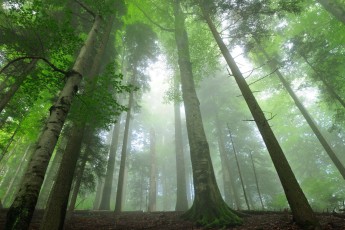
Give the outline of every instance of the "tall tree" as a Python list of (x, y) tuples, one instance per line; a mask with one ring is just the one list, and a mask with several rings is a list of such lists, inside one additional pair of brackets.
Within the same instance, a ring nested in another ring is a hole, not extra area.
[(156, 211), (157, 189), (157, 174), (156, 155), (156, 137), (155, 130), (152, 128), (151, 127), (150, 134), (150, 161), (151, 165), (150, 170), (150, 177), (149, 184), (150, 182), (149, 189), (149, 200), (148, 211), (151, 212)]
[(336, 0), (317, 0), (326, 10), (338, 20), (344, 24), (345, 24), (345, 8), (343, 4)]
[(186, 121), (188, 137), (190, 145), (190, 150), (192, 165), (195, 197), (192, 207), (182, 217), (192, 220), (202, 225), (213, 226), (224, 226), (240, 224), (242, 221), (226, 204), (222, 198), (215, 178), (213, 166), (211, 161), (209, 147), (203, 126), (199, 103), (196, 93), (193, 77), (192, 65), (190, 59), (189, 44), (188, 37), (185, 25), (185, 15), (182, 10), (180, 0), (174, 0), (173, 3), (175, 36), (175, 40), (177, 48), (179, 69), (181, 77), (182, 93), (186, 116)]
[(72, 69), (65, 74), (66, 83), (57, 100), (50, 109), (50, 114), (45, 128), (38, 141), (35, 151), (27, 169), (26, 173), (16, 197), (7, 214), (6, 229), (27, 229), (31, 220), (38, 196), (50, 158), (55, 146), (65, 120), (69, 111), (73, 99), (78, 90), (78, 87), (88, 67), (88, 62), (96, 40), (97, 34), (100, 29), (102, 22), (101, 16), (96, 14), (93, 25), (89, 33), (84, 45), (80, 51)]
[(199, 1), (202, 14), (212, 33), (234, 77), (251, 112), (262, 136), (278, 174), (286, 195), (288, 201), (290, 205), (295, 221), (302, 226), (307, 226), (318, 227), (319, 224), (302, 190), (299, 185), (283, 152), (265, 116), (237, 65), (217, 30), (210, 16), (207, 6), (210, 6), (204, 1)]

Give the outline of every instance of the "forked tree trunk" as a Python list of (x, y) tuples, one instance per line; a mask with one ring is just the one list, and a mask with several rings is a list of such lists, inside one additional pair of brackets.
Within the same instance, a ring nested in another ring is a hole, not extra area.
[(240, 224), (242, 221), (226, 204), (223, 199), (218, 188), (210, 155), (209, 146), (206, 137), (202, 121), (201, 113), (193, 79), (192, 66), (190, 59), (189, 44), (188, 38), (185, 26), (185, 16), (182, 11), (180, 4), (181, 0), (173, 0), (173, 6), (175, 21), (175, 39), (177, 47), (178, 59), (178, 63), (180, 71), (182, 88), (182, 95), (185, 107), (187, 130), (190, 147), (191, 160), (192, 164), (194, 189), (195, 195), (194, 201), (192, 206), (182, 217), (197, 222), (198, 224), (210, 226), (224, 226)]
[(150, 171), (150, 175), (149, 198), (149, 202), (148, 211), (151, 212), (156, 211), (156, 202), (157, 186), (156, 179), (157, 181), (156, 158), (156, 141), (155, 132), (153, 128), (150, 131), (150, 160), (151, 164)]
[(99, 209), (102, 193), (102, 192), (104, 185), (104, 179), (102, 178), (98, 178), (98, 182), (96, 191), (95, 198), (93, 205), (93, 210), (97, 210)]
[[(175, 211), (186, 211), (188, 208), (188, 203), (186, 187), (186, 175), (184, 153), (183, 149), (182, 136), (181, 118), (180, 103), (176, 101), (174, 103), (174, 108), (175, 130), (175, 142), (176, 164), (176, 175), (177, 181), (176, 202)], [(178, 81), (174, 78), (175, 90), (175, 91), (179, 90), (179, 85)]]
[(89, 33), (85, 44), (82, 48), (73, 67), (73, 69), (66, 74), (66, 83), (54, 105), (50, 109), (50, 115), (44, 130), (39, 138), (38, 143), (23, 180), (15, 199), (7, 214), (6, 225), (5, 230), (28, 229), (35, 207), (37, 200), (44, 178), (45, 173), (62, 128), (70, 108), (73, 99), (78, 90), (79, 84), (88, 66), (87, 62), (91, 55), (102, 20), (100, 16), (96, 16), (94, 23)]
[(110, 202), (112, 186), (114, 170), (115, 167), (116, 153), (118, 145), (119, 136), (121, 123), (121, 114), (115, 126), (113, 131), (111, 144), (109, 154), (109, 158), (108, 160), (106, 173), (104, 185), (103, 189), (101, 202), (99, 208), (101, 210), (110, 210)]
[(338, 3), (334, 0), (317, 0), (326, 10), (338, 20), (344, 24), (345, 24), (345, 7), (342, 3)]
[(121, 154), (121, 159), (119, 173), (117, 189), (116, 197), (115, 210), (118, 213), (122, 211), (123, 190), (124, 184), (124, 180), (125, 168), (127, 151), (127, 147), (129, 135), (129, 128), (131, 116), (131, 108), (133, 105), (134, 97), (133, 99), (134, 95), (133, 91), (131, 91), (129, 97), (128, 108), (126, 118), (124, 134), (122, 149)]
[(312, 227), (319, 228), (319, 223), (312, 210), (302, 190), (299, 185), (283, 152), (264, 114), (250, 89), (237, 65), (216, 29), (206, 9), (201, 4), (200, 6), (204, 17), (226, 61), (230, 68), (246, 102), (256, 123), (265, 143), (279, 177), (283, 187), (293, 215), (294, 220), (301, 226)]

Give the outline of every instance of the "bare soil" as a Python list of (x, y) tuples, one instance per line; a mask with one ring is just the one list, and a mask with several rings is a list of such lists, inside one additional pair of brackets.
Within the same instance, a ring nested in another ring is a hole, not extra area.
[[(196, 230), (204, 228), (195, 225), (191, 222), (180, 219), (181, 212), (155, 212), (151, 213), (143, 212), (124, 212), (116, 215), (112, 212), (108, 211), (75, 211), (70, 220), (66, 221), (65, 226), (65, 230), (120, 230), (139, 229), (162, 230), (178, 230), (191, 229)], [(244, 217), (244, 223), (242, 226), (238, 226), (222, 229), (243, 230), (301, 230), (292, 220), (292, 216), (288, 213), (276, 212), (250, 212), (248, 217)], [(323, 230), (345, 230), (345, 215), (336, 213), (330, 214), (318, 214)], [(36, 211), (31, 225), (29, 230), (38, 230), (43, 211)], [(3, 229), (7, 211), (3, 210), (0, 213), (0, 229)]]

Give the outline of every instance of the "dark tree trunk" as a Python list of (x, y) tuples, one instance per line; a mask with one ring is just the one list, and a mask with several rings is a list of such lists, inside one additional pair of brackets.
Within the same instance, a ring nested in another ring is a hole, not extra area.
[(74, 125), (71, 131), (71, 135), (67, 144), (65, 152), (63, 154), (60, 166), (57, 175), (56, 179), (51, 191), (42, 221), (40, 230), (64, 229), (63, 228), (68, 203), (68, 199), (70, 192), (74, 173), (80, 153), (85, 130), (85, 126), (79, 127), (81, 126)]
[(38, 143), (23, 180), (15, 199), (7, 214), (6, 225), (5, 229), (7, 230), (22, 229), (20, 230), (28, 229), (37, 201), (37, 200), (51, 156), (70, 108), (73, 99), (78, 90), (79, 85), (85, 72), (88, 67), (87, 62), (89, 59), (96, 41), (97, 34), (100, 28), (102, 21), (100, 16), (96, 16), (94, 23), (88, 35), (88, 37), (77, 58), (72, 71), (69, 71), (66, 75), (66, 83), (54, 105), (50, 109), (50, 115), (47, 121), (46, 127), (39, 138)]
[(115, 208), (115, 212), (121, 212), (122, 210), (123, 189), (124, 185), (124, 180), (125, 168), (127, 151), (127, 147), (129, 135), (129, 128), (131, 116), (131, 108), (133, 105), (134, 95), (133, 91), (131, 91), (129, 97), (128, 108), (126, 118), (124, 134), (122, 149), (121, 154), (121, 159), (119, 173), (117, 189), (116, 198)]
[(75, 177), (75, 181), (73, 189), (73, 192), (71, 197), (69, 206), (68, 211), (66, 217), (68, 219), (70, 218), (75, 208), (76, 201), (77, 199), (81, 184), (87, 160), (89, 155), (87, 149), (84, 154), (82, 155), (84, 155), (81, 160), (82, 160), (80, 168), (77, 171)]
[[(182, 139), (182, 132), (180, 108), (180, 103), (176, 101), (174, 103), (175, 129), (175, 147), (176, 159), (177, 187), (176, 202), (175, 211), (186, 211), (188, 208), (188, 204), (186, 186), (186, 175), (184, 155)], [(178, 81), (174, 78), (175, 87), (175, 91), (177, 91), (179, 87)]]
[(213, 35), (238, 85), (255, 121), (262, 136), (277, 172), (283, 187), (293, 215), (294, 219), (299, 225), (304, 226), (318, 227), (319, 225), (318, 221), (313, 212), (302, 190), (299, 185), (283, 152), (264, 114), (250, 89), (238, 67), (215, 27), (206, 9), (201, 6), (204, 17)]
[(241, 184), (243, 192), (243, 193), (247, 207), (248, 210), (250, 210), (250, 208), (246, 191), (245, 187), (241, 170), (239, 163), (239, 162), (236, 149), (234, 145), (234, 144), (231, 131), (230, 130), (228, 123), (227, 126), (231, 143), (235, 158), (236, 164), (238, 171)]
[(177, 47), (178, 57), (178, 63), (180, 71), (182, 88), (182, 94), (185, 108), (187, 129), (188, 137), (190, 146), (190, 150), (193, 174), (193, 179), (195, 196), (192, 208), (184, 214), (184, 218), (192, 220), (202, 225), (215, 226), (235, 225), (242, 223), (241, 219), (236, 215), (232, 211), (226, 204), (222, 198), (215, 178), (213, 166), (211, 161), (209, 147), (203, 126), (199, 103), (196, 93), (193, 78), (192, 67), (190, 59), (189, 47), (189, 43), (185, 25), (185, 17), (180, 5), (180, 0), (174, 0), (173, 3), (175, 22), (175, 39)]
[(110, 202), (113, 178), (114, 170), (115, 167), (116, 153), (118, 145), (119, 136), (121, 123), (121, 115), (120, 115), (118, 120), (114, 127), (110, 149), (108, 162), (104, 185), (102, 195), (102, 197), (99, 209), (102, 210), (110, 210)]
[(152, 128), (150, 131), (150, 160), (151, 164), (150, 171), (150, 177), (149, 196), (149, 202), (148, 211), (151, 212), (156, 211), (156, 199), (157, 189), (157, 185), (156, 180), (157, 182), (156, 163), (156, 137), (154, 129)]

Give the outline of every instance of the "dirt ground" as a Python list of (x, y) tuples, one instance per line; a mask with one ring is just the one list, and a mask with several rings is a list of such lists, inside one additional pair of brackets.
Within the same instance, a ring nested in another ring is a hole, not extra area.
[[(155, 212), (151, 213), (143, 212), (126, 212), (116, 215), (112, 212), (106, 211), (76, 211), (70, 220), (66, 221), (65, 226), (65, 230), (121, 230), (139, 229), (162, 230), (179, 230), (190, 229), (197, 230), (202, 228), (195, 225), (189, 221), (185, 221), (180, 218), (181, 212)], [(295, 230), (302, 229), (293, 223), (291, 215), (287, 213), (271, 212), (252, 212), (249, 216), (244, 218), (244, 224), (241, 226), (231, 227), (226, 229), (239, 230)], [(345, 230), (345, 215), (333, 214), (318, 214), (323, 230)], [(33, 219), (30, 229), (33, 230), (39, 229), (39, 223), (42, 216), (42, 212), (36, 212)], [(0, 211), (0, 229), (3, 229), (6, 215), (5, 211)]]

